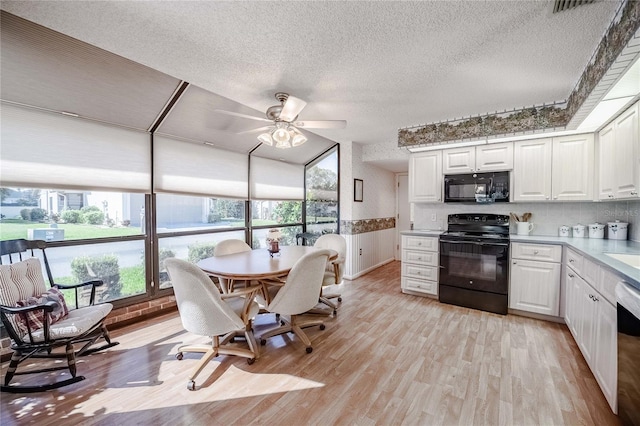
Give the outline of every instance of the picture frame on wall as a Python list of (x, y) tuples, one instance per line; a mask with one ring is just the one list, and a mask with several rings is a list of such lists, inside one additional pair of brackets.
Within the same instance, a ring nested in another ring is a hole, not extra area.
[(363, 180), (359, 179), (354, 179), (354, 202), (362, 202), (363, 200)]

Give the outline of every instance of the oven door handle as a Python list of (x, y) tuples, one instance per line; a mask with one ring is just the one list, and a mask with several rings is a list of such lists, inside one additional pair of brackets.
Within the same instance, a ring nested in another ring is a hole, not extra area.
[(509, 243), (488, 242), (466, 241), (452, 241), (442, 240), (439, 242), (447, 244), (471, 244), (481, 246), (493, 246), (508, 247)]

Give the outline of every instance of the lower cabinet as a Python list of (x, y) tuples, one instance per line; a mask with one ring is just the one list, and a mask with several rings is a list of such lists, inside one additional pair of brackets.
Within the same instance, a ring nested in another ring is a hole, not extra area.
[(438, 237), (427, 237), (412, 235), (402, 235), (402, 261), (401, 288), (404, 293), (428, 295), (432, 297), (438, 295), (439, 249), (439, 241)]
[(559, 316), (560, 299), (561, 257), (561, 246), (523, 243), (512, 243), (512, 256), (510, 270), (509, 308), (552, 316)]
[[(565, 263), (564, 283), (565, 287), (565, 321), (598, 383), (613, 412), (617, 414), (617, 314), (616, 307), (595, 288), (607, 288), (616, 284), (609, 282), (588, 282), (572, 268), (572, 264), (582, 264), (582, 258), (579, 262)], [(576, 252), (571, 252), (572, 256), (565, 256), (565, 258), (576, 259)], [(587, 265), (594, 266), (586, 257), (584, 261)], [(608, 274), (600, 274), (600, 277), (608, 277)], [(590, 274), (590, 279), (595, 274)], [(604, 268), (596, 265), (596, 268)]]

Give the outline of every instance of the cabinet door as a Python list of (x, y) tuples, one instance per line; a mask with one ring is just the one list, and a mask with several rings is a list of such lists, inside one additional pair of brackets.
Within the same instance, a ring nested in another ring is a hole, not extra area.
[(489, 171), (493, 171), (512, 170), (514, 157), (513, 150), (513, 143), (511, 142), (504, 143), (490, 144), (476, 147), (476, 171), (482, 172)]
[(595, 349), (595, 363), (594, 374), (609, 404), (615, 413), (617, 411), (617, 403), (616, 399), (617, 393), (617, 315), (616, 308), (598, 296), (596, 296), (597, 313)]
[(579, 339), (579, 335), (581, 312), (580, 285), (579, 278), (573, 271), (568, 268), (565, 268), (565, 287), (566, 291), (565, 300), (565, 321), (574, 337), (576, 341)]
[(583, 280), (583, 279), (576, 275), (575, 278), (579, 283), (579, 288), (576, 300), (580, 305), (578, 308), (580, 314), (579, 319), (578, 337), (576, 340), (586, 361), (592, 370), (594, 365), (594, 350), (596, 342), (597, 320), (597, 304), (593, 300), (596, 295), (596, 291)]
[(550, 200), (551, 195), (552, 138), (545, 138), (534, 140), (516, 142), (514, 146), (514, 201), (543, 201)]
[(592, 134), (586, 135), (576, 135), (553, 138), (552, 183), (553, 200), (569, 201), (582, 200), (593, 200), (594, 152), (594, 139)]
[(599, 168), (598, 199), (605, 200), (615, 198), (616, 186), (616, 153), (615, 138), (614, 123), (612, 123), (599, 133), (599, 143), (598, 152)]
[(465, 148), (461, 148), (442, 150), (443, 160), (443, 174), (458, 173), (469, 173), (475, 171), (476, 157), (476, 152), (475, 147), (469, 147)]
[(411, 154), (409, 164), (409, 202), (440, 202), (442, 198), (442, 151), (432, 151), (430, 152)]
[(640, 141), (638, 119), (638, 112), (639, 104), (637, 103), (615, 120), (615, 157), (616, 183), (615, 194), (616, 198), (637, 198), (640, 184)]
[(555, 316), (559, 316), (559, 303), (561, 267), (559, 263), (527, 261), (527, 260), (513, 259), (511, 267), (511, 286), (509, 294), (509, 308)]

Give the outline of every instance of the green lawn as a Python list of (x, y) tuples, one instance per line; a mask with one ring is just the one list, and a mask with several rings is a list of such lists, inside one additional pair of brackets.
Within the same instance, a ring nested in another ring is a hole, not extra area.
[[(85, 224), (59, 224), (58, 229), (64, 229), (65, 240), (84, 239), (137, 235), (141, 234), (139, 227), (112, 227), (114, 228)], [(28, 229), (43, 228), (48, 228), (50, 224), (17, 220), (3, 220), (0, 224), (0, 240), (7, 240), (23, 238), (27, 238), (28, 234)]]

